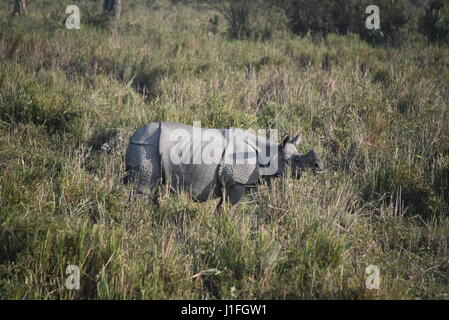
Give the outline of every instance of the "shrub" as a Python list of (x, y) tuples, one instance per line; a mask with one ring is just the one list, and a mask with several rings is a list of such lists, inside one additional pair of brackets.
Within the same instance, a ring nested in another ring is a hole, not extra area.
[(276, 24), (280, 20), (276, 18), (277, 14), (279, 13), (273, 5), (269, 2), (258, 0), (199, 0), (199, 1), (207, 4), (221, 13), (225, 19), (228, 25), (227, 30), (228, 34), (231, 39), (243, 39), (247, 38), (260, 39), (267, 39), (271, 37), (273, 30), (277, 28)]
[[(358, 25), (359, 29), (357, 31), (361, 37), (363, 39), (371, 43), (376, 44), (387, 42), (396, 44), (402, 41), (407, 37), (403, 36), (412, 30), (408, 28), (413, 29), (412, 24), (412, 10), (413, 6), (405, 1), (391, 1), (385, 0), (376, 2), (379, 8), (380, 14), (380, 30), (370, 30), (366, 29), (364, 21), (365, 17), (364, 16), (363, 23)], [(364, 5), (360, 9), (364, 12), (369, 3), (364, 1)]]
[(325, 37), (330, 33), (334, 33), (345, 34), (354, 28), (355, 19), (358, 6), (355, 1), (342, 1), (318, 0), (313, 2), (302, 0), (285, 0), (279, 3), (284, 11), (288, 21), (288, 25), (293, 33), (303, 36), (309, 32), (313, 34), (320, 34)]
[(421, 27), (424, 33), (430, 41), (449, 42), (449, 0), (433, 0), (430, 5), (421, 21)]
[(341, 1), (319, 0), (312, 2), (301, 0), (284, 0), (278, 4), (284, 11), (288, 21), (288, 25), (293, 33), (302, 36), (310, 32), (313, 34), (319, 34), (325, 37), (330, 33), (346, 34), (350, 32), (359, 34), (361, 38), (373, 44), (377, 44), (386, 42), (395, 43), (402, 39), (405, 33), (409, 33), (415, 30), (417, 26), (416, 22), (420, 13), (419, 9), (420, 5), (416, 5), (403, 1), (391, 1), (385, 0), (377, 1), (376, 5), (380, 8), (381, 30), (368, 30), (365, 25), (365, 21), (367, 17), (365, 10), (367, 6), (371, 4), (369, 1)]

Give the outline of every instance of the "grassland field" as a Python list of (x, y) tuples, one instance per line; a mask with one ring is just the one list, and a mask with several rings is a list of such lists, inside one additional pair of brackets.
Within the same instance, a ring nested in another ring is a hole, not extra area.
[[(283, 31), (266, 40), (229, 40), (225, 34), (223, 20), (212, 28), (210, 20), (217, 12), (203, 6), (176, 4), (161, 0), (147, 6), (144, 1), (124, 1), (121, 19), (113, 28), (101, 24), (93, 13), (101, 11), (101, 2), (77, 1), (81, 11), (81, 30), (68, 30), (64, 25), (66, 1), (31, 1), (26, 17), (12, 17), (9, 2), (0, 3), (0, 299), (449, 299), (449, 47), (419, 41), (400, 46), (371, 46), (356, 35), (339, 36), (331, 34), (325, 39), (295, 36)], [(220, 215), (213, 211), (217, 202), (195, 203), (186, 196), (163, 193), (159, 209), (142, 200), (128, 202), (131, 187), (122, 183), (125, 172), (123, 156), (129, 134), (144, 124), (162, 119), (190, 124), (198, 120), (206, 127), (276, 128), (282, 133), (303, 132), (303, 142), (298, 148), (301, 154), (315, 148), (325, 162), (327, 171), (319, 176), (306, 171), (300, 179), (276, 180), (272, 190), (263, 185), (232, 209), (228, 204)], [(80, 290), (66, 289), (66, 267), (76, 264), (81, 270)], [(379, 266), (381, 281), (379, 290), (368, 290), (366, 268), (371, 265)]]

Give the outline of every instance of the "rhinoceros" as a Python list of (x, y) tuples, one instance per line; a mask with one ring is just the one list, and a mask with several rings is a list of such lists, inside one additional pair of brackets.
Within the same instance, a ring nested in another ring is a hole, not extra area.
[(234, 128), (222, 129), (201, 128), (173, 122), (162, 121), (149, 123), (137, 130), (130, 138), (125, 157), (127, 175), (125, 177), (125, 183), (132, 182), (136, 187), (137, 193), (154, 196), (158, 186), (166, 183), (175, 193), (184, 190), (196, 201), (204, 202), (212, 198), (220, 198), (219, 207), (224, 200), (229, 200), (233, 205), (239, 202), (244, 195), (246, 187), (255, 187), (260, 181), (285, 176), (289, 166), (294, 177), (299, 177), (302, 169), (309, 167), (315, 172), (320, 172), (324, 170), (323, 162), (317, 152), (313, 150), (303, 155), (299, 154), (295, 146), (300, 140), (299, 136), (293, 137), (287, 135), (280, 144), (257, 135), (251, 131)]

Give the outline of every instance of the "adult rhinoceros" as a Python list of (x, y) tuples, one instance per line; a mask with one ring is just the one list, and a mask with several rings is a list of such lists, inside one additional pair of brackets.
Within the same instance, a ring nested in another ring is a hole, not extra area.
[(250, 131), (233, 128), (225, 129), (214, 129), (200, 128), (172, 122), (153, 122), (139, 129), (131, 136), (126, 153), (126, 169), (128, 173), (124, 182), (133, 182), (137, 187), (137, 193), (153, 195), (158, 186), (162, 183), (168, 184), (172, 190), (177, 191), (183, 190), (188, 192), (194, 200), (203, 202), (211, 198), (221, 197), (219, 206), (228, 197), (233, 205), (240, 201), (245, 192), (245, 187), (254, 187), (261, 179), (267, 179), (284, 176), (289, 165), (294, 176), (298, 177), (302, 169), (308, 167), (317, 172), (324, 170), (323, 162), (317, 153), (313, 150), (304, 155), (300, 155), (295, 146), (300, 140), (298, 136), (293, 138), (286, 136), (280, 144), (256, 135)]

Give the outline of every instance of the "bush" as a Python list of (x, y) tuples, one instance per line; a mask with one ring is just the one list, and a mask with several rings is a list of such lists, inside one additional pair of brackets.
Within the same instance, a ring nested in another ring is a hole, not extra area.
[(225, 19), (228, 25), (227, 30), (228, 34), (231, 39), (244, 39), (246, 38), (261, 39), (265, 40), (271, 37), (272, 33), (277, 27), (276, 25), (279, 19), (275, 19), (279, 13), (275, 6), (274, 6), (269, 2), (258, 0), (201, 0), (199, 1), (209, 5), (221, 13)]
[(380, 0), (376, 2), (380, 12), (380, 30), (370, 30), (366, 28), (365, 22), (368, 15), (364, 12), (371, 2), (366, 0), (361, 1), (353, 0), (346, 1), (340, 0), (317, 0), (313, 2), (305, 0), (272, 0), (268, 1), (252, 0), (199, 0), (208, 4), (220, 12), (226, 20), (228, 25), (228, 34), (233, 39), (241, 39), (248, 38), (265, 39), (271, 37), (272, 29), (287, 27), (296, 35), (304, 36), (309, 33), (326, 38), (329, 33), (346, 34), (350, 32), (358, 34), (362, 39), (372, 44), (399, 44), (417, 39), (416, 35), (420, 32), (427, 36), (431, 41), (447, 41), (449, 37), (449, 0), (432, 0), (429, 7), (426, 0), (406, 1), (398, 1)]
[(421, 27), (424, 33), (430, 41), (447, 42), (449, 41), (449, 0), (433, 0), (430, 5), (421, 21)]
[(302, 36), (310, 32), (313, 34), (319, 34), (325, 37), (330, 33), (345, 34), (351, 32), (359, 34), (361, 38), (373, 44), (377, 44), (386, 42), (395, 43), (402, 39), (404, 34), (414, 32), (417, 28), (417, 22), (421, 11), (418, 9), (423, 6), (418, 3), (417, 5), (404, 1), (391, 1), (385, 0), (377, 1), (376, 4), (380, 10), (380, 18), (381, 30), (368, 30), (365, 25), (365, 21), (368, 16), (365, 12), (367, 6), (371, 4), (369, 1), (341, 1), (319, 0), (312, 2), (304, 0), (285, 0), (278, 3), (285, 13), (291, 31), (296, 34)]
[(325, 37), (330, 33), (346, 34), (351, 30), (353, 30), (357, 21), (356, 16), (359, 11), (359, 6), (356, 1), (342, 1), (318, 0), (313, 2), (302, 0), (285, 0), (278, 3), (284, 11), (288, 21), (288, 25), (293, 33), (303, 36), (309, 32), (313, 34), (320, 34)]

